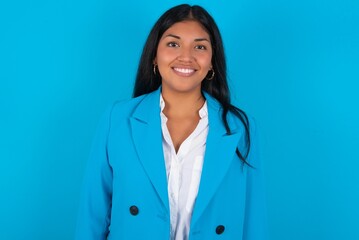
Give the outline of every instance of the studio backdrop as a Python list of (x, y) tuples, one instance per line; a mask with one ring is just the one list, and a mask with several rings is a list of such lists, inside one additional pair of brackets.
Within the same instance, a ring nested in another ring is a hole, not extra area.
[[(213, 1), (192, 1), (188, 3), (202, 5), (212, 14), (219, 26), (223, 36), (228, 63), (229, 82), (234, 103), (256, 119), (261, 135), (261, 145), (264, 167), (270, 237), (274, 240), (359, 240), (359, 176), (359, 96), (359, 0), (296, 0), (292, 1), (272, 0)], [(127, 99), (131, 97), (137, 66), (144, 42), (154, 22), (166, 9), (184, 2), (157, 0), (150, 1), (80, 0), (67, 1), (23, 0), (0, 2), (0, 239), (64, 240), (73, 238), (83, 175), (92, 140), (99, 118), (107, 106), (117, 99)]]

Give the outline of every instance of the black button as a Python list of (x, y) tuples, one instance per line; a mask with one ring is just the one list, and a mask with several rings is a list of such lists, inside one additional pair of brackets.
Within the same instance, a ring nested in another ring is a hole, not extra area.
[(136, 216), (139, 212), (139, 210), (137, 206), (131, 206), (129, 209), (131, 214), (134, 216)]
[(218, 225), (216, 228), (216, 233), (219, 235), (223, 233), (225, 229), (226, 228), (222, 225)]

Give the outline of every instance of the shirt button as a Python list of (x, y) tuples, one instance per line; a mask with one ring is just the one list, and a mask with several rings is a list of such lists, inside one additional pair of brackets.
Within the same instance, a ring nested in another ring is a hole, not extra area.
[(139, 212), (139, 211), (138, 207), (133, 205), (133, 206), (130, 207), (129, 210), (131, 214), (131, 215), (136, 216)]
[(219, 235), (223, 233), (225, 229), (226, 228), (222, 225), (218, 225), (216, 228), (216, 233)]

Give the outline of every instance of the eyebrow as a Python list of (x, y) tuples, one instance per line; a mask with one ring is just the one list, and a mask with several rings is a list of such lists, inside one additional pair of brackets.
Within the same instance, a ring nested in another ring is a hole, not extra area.
[[(193, 40), (196, 42), (205, 41), (207, 41), (209, 42), (210, 41), (206, 38), (197, 38)], [(172, 37), (178, 39), (182, 39), (178, 36), (173, 34), (169, 34), (164, 37)]]

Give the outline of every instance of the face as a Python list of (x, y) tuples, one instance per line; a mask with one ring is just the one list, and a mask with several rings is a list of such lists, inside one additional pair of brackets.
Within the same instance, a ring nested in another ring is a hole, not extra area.
[(183, 21), (175, 24), (165, 31), (159, 42), (157, 53), (154, 63), (158, 65), (158, 69), (162, 79), (162, 91), (191, 92), (196, 92), (200, 93), (201, 89), (201, 83), (207, 75), (208, 71), (212, 69), (211, 58), (212, 60), (212, 49), (209, 35), (204, 29), (201, 24), (196, 21)]

